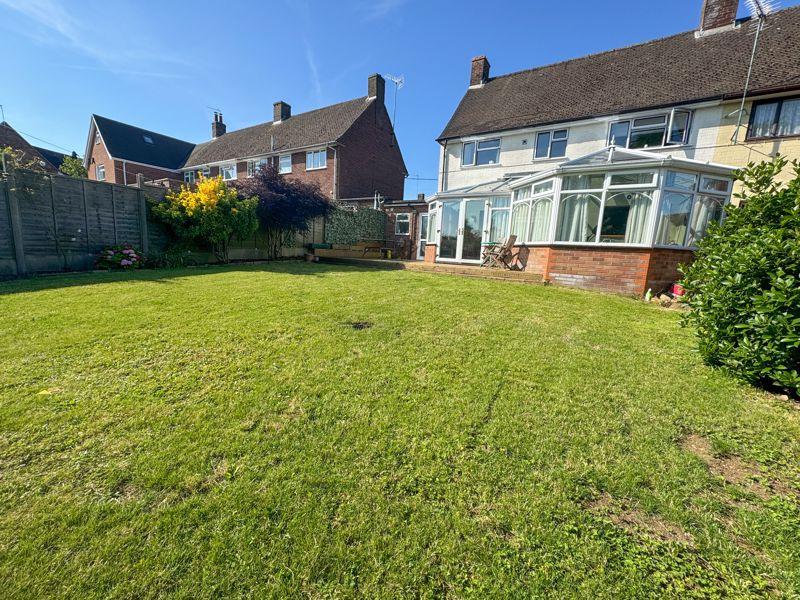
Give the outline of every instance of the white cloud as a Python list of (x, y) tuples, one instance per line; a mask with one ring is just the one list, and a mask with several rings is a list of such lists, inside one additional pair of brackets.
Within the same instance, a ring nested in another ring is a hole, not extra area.
[[(61, 0), (0, 0), (0, 7), (5, 7), (32, 22), (36, 27), (32, 29), (21, 27), (14, 29), (26, 34), (37, 43), (44, 45), (50, 44), (65, 45), (98, 63), (97, 67), (71, 65), (67, 67), (111, 72), (116, 74), (145, 75), (160, 77), (181, 77), (181, 75), (171, 73), (163, 67), (188, 66), (189, 63), (169, 53), (158, 53), (153, 51), (152, 44), (138, 38), (132, 39), (119, 33), (118, 29), (104, 35), (99, 28), (86, 26), (77, 19)], [(140, 70), (129, 70), (130, 61), (136, 61), (144, 68)]]
[(390, 14), (392, 12), (400, 8), (408, 2), (408, 0), (371, 0), (373, 1), (363, 3), (360, 8), (365, 20), (375, 20), (383, 18)]

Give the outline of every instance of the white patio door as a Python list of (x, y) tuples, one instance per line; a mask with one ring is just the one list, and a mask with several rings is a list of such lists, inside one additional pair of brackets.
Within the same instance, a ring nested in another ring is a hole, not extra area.
[(419, 214), (418, 221), (418, 227), (419, 237), (417, 246), (418, 250), (417, 255), (417, 260), (424, 260), (425, 248), (427, 242), (428, 222), (430, 217), (427, 213)]
[(461, 199), (459, 200), (446, 200), (442, 202), (440, 221), (441, 225), (439, 241), (439, 260), (454, 262), (479, 262), (481, 257), (486, 209), (486, 203), (484, 199)]

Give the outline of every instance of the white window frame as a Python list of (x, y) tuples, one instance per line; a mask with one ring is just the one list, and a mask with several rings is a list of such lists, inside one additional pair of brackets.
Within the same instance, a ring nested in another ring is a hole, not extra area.
[[(462, 144), (461, 155), (461, 167), (492, 167), (501, 165), (502, 137), (478, 139), (464, 141)], [(477, 164), (478, 154), (479, 151), (495, 150), (497, 150), (497, 161), (493, 163), (481, 164)], [(464, 163), (464, 151), (467, 145), (474, 144), (474, 149), (471, 163)], [(497, 141), (497, 148), (492, 147), (479, 150), (478, 147), (481, 143), (493, 142)]]
[[(566, 158), (566, 150), (569, 143), (569, 128), (565, 128), (549, 129), (536, 132), (534, 136), (533, 159), (534, 161), (547, 160), (554, 158)], [(538, 143), (539, 135), (543, 135), (548, 134), (549, 136), (547, 156), (537, 157)], [(554, 141), (566, 141), (564, 155), (556, 157), (552, 156), (552, 146)], [(566, 133), (565, 137), (556, 139), (554, 140), (554, 134), (562, 132), (562, 131)]]
[[(292, 173), (292, 154), (285, 154), (283, 155), (279, 155), (278, 160), (278, 170), (279, 174), (287, 174)], [(283, 163), (284, 159), (288, 159), (288, 169), (285, 169)]]
[[(229, 181), (236, 180), (238, 175), (237, 170), (237, 163), (229, 163), (220, 166), (220, 174), (222, 177), (223, 181)], [(231, 174), (231, 177), (226, 177), (226, 174)]]
[(101, 136), (99, 130), (96, 130), (95, 135), (94, 145), (99, 145), (101, 141)]
[[(661, 171), (657, 168), (641, 168), (637, 169), (605, 171), (602, 188), (571, 189), (567, 190), (563, 188), (563, 179), (569, 176), (599, 174), (590, 170), (564, 174), (557, 178), (558, 185), (554, 187), (554, 203), (551, 215), (551, 228), (549, 237), (552, 245), (573, 246), (608, 247), (638, 248), (651, 247), (654, 233), (654, 227), (656, 216), (660, 211), (660, 200), (659, 187)], [(613, 193), (626, 190), (635, 191), (646, 191), (651, 193), (651, 207), (645, 231), (647, 232), (643, 242), (636, 244), (620, 242), (604, 242), (600, 241), (601, 234), (608, 193)], [(587, 193), (599, 195), (600, 201), (597, 223), (597, 230), (593, 241), (568, 241), (556, 240), (557, 229), (564, 195)], [(649, 172), (654, 173), (651, 184), (619, 184), (611, 185), (611, 177), (615, 175), (633, 174)]]
[[(527, 204), (528, 210), (524, 226), (524, 239), (517, 238), (515, 245), (548, 245), (553, 236), (553, 221), (552, 217), (553, 213), (557, 208), (556, 197), (556, 178), (551, 178), (529, 184), (514, 191), (510, 207), (511, 211), (509, 214), (509, 228), (508, 233), (510, 234), (512, 221), (513, 207), (520, 204)], [(551, 209), (550, 222), (547, 227), (547, 234), (544, 240), (530, 241), (531, 221), (534, 204), (540, 202), (546, 198), (550, 198), (551, 204)], [(536, 186), (541, 185), (551, 181), (550, 189), (533, 194)], [(530, 195), (525, 198), (517, 199), (517, 192), (526, 188), (530, 188)]]
[[(408, 236), (411, 234), (411, 213), (397, 213), (395, 216), (395, 235), (399, 235)], [(408, 225), (408, 229), (405, 233), (398, 231), (398, 226), (400, 223), (404, 223)]]
[(95, 167), (95, 176), (97, 181), (105, 181), (106, 179), (105, 165), (102, 163), (98, 163)]
[(191, 185), (195, 183), (195, 178), (196, 176), (194, 171), (185, 171), (184, 174), (184, 182)]
[[(653, 244), (655, 248), (695, 250), (698, 246), (687, 244), (690, 231), (690, 227), (698, 205), (697, 200), (698, 196), (709, 196), (717, 198), (721, 201), (723, 209), (722, 219), (725, 220), (724, 207), (730, 203), (732, 184), (731, 178), (708, 173), (689, 171), (678, 169), (666, 169), (664, 174), (657, 214), (653, 229)], [(656, 243), (658, 217), (660, 217), (663, 200), (669, 192), (682, 194), (691, 196), (691, 204), (687, 219), (687, 228), (681, 245), (660, 244)], [(667, 171), (690, 175), (695, 177), (695, 183), (693, 189), (667, 186)], [(702, 190), (703, 180), (710, 178), (727, 182), (727, 191)]]
[[(311, 150), (306, 152), (306, 171), (320, 170), (327, 168), (327, 149), (319, 149), (317, 150)], [(320, 156), (323, 160), (320, 166), (317, 160)], [(309, 167), (309, 161), (311, 161), (311, 167)]]
[(257, 171), (258, 170), (267, 166), (268, 164), (268, 158), (261, 158), (247, 161), (247, 176), (250, 177), (254, 176)]
[[(662, 137), (662, 144), (655, 146), (649, 146), (645, 148), (632, 148), (635, 149), (648, 150), (653, 149), (688, 145), (689, 141), (693, 117), (693, 111), (681, 108), (674, 108), (667, 112), (658, 112), (634, 116), (627, 118), (610, 121), (607, 128), (606, 141), (608, 145), (612, 145), (611, 132), (613, 126), (623, 123), (628, 123), (628, 130), (625, 145), (619, 147), (630, 149), (630, 141), (632, 133), (637, 130), (655, 129), (653, 125), (634, 127), (635, 120), (648, 119), (658, 117), (664, 117), (664, 123), (665, 131)], [(671, 132), (675, 121), (675, 116), (679, 113), (687, 115), (687, 122), (683, 139), (678, 142), (674, 142), (670, 141)]]

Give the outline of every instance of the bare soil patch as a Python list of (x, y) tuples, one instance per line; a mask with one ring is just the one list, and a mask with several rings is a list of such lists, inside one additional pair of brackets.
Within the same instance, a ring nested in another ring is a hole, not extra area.
[(591, 512), (607, 518), (616, 526), (632, 534), (644, 534), (648, 536), (665, 542), (678, 543), (690, 547), (694, 547), (694, 537), (679, 526), (664, 520), (656, 515), (648, 514), (621, 501), (615, 499), (607, 493), (603, 493), (600, 497), (589, 503), (587, 507)]

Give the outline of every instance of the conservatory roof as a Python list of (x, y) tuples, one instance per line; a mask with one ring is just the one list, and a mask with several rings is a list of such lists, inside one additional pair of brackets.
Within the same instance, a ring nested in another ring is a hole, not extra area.
[(499, 195), (510, 194), (509, 184), (516, 179), (509, 177), (505, 177), (494, 181), (457, 188), (437, 193), (432, 198), (481, 196)]
[(700, 161), (692, 159), (675, 157), (670, 154), (657, 153), (638, 150), (623, 149), (612, 145), (603, 149), (563, 163), (553, 169), (513, 180), (508, 182), (508, 188), (512, 189), (560, 174), (578, 171), (591, 171), (628, 170), (642, 168), (657, 168), (668, 167), (721, 175), (730, 176), (736, 167), (724, 164)]

